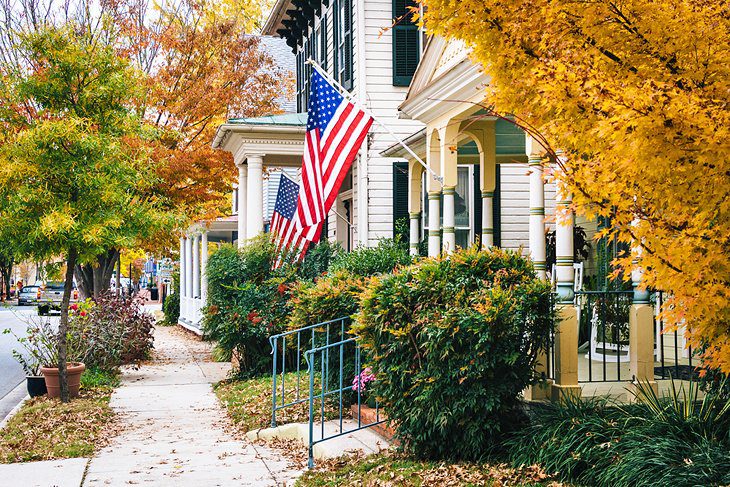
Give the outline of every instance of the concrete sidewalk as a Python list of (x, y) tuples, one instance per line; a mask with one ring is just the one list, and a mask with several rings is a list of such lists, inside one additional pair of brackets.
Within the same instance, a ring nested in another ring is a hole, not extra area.
[(113, 393), (111, 405), (121, 416), (124, 431), (90, 461), (82, 486), (124, 486), (133, 485), (176, 486), (211, 486), (252, 485), (261, 486), (290, 485), (301, 472), (294, 469), (278, 454), (261, 446), (234, 439), (228, 419), (212, 390), (212, 384), (224, 378), (230, 364), (211, 362), (209, 344), (196, 340), (178, 328), (158, 327), (155, 332), (155, 360), (137, 371), (124, 370), (122, 385)]

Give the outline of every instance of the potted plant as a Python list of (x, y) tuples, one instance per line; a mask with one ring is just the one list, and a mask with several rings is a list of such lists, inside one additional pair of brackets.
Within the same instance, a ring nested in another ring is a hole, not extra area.
[[(36, 373), (40, 370), (48, 397), (60, 397), (59, 371), (58, 371), (57, 332), (48, 320), (37, 323), (31, 321), (27, 328), (25, 337), (19, 337), (10, 330), (5, 330), (5, 333), (12, 333), (25, 350), (27, 355), (18, 351), (14, 353), (15, 358), (21, 363), (28, 373)], [(85, 347), (77, 337), (69, 333), (67, 337), (67, 363), (69, 391), (71, 397), (78, 397), (80, 386), (80, 378), (85, 368), (83, 361), (83, 351)], [(35, 393), (39, 390), (38, 380), (34, 379), (29, 382), (29, 393), (32, 381)]]
[[(10, 329), (5, 329), (3, 333), (13, 335), (18, 343), (23, 347), (23, 350), (13, 349), (12, 354), (13, 356), (23, 368), (26, 374), (26, 385), (28, 393), (30, 397), (36, 397), (44, 395), (47, 393), (44, 376), (40, 374), (41, 360), (38, 351), (35, 346), (31, 343), (27, 337), (20, 337)], [(31, 334), (33, 327), (29, 326), (27, 330), (27, 336)]]

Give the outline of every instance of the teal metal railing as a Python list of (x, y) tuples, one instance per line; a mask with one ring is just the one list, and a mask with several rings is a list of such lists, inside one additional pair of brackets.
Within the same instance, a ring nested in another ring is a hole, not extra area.
[[(308, 367), (309, 383), (309, 422), (308, 465), (311, 469), (314, 465), (314, 446), (319, 443), (383, 423), (387, 420), (381, 417), (379, 405), (375, 401), (375, 417), (373, 421), (364, 422), (362, 413), (363, 403), (363, 384), (359, 381), (359, 386), (355, 388), (355, 378), (360, 377), (363, 371), (361, 350), (355, 337), (307, 350), (304, 355)], [(337, 357), (338, 368), (336, 389), (329, 389), (323, 379), (319, 387), (315, 386), (316, 367), (319, 363), (321, 377), (326, 377), (330, 373), (327, 369), (331, 357)], [(347, 424), (344, 419), (344, 406), (351, 401), (357, 404), (356, 423)], [(326, 431), (327, 418), (326, 407), (328, 402), (336, 406), (338, 411), (337, 419), (330, 423), (336, 427), (333, 431)], [(351, 379), (347, 374), (345, 365), (348, 359), (353, 360), (355, 373)], [(354, 356), (350, 358), (346, 357), (347, 352), (354, 349)], [(319, 420), (319, 435), (315, 431), (315, 421)], [(319, 411), (315, 411), (315, 399), (319, 400)]]
[[(291, 406), (303, 403), (309, 400), (309, 394), (303, 396), (302, 375), (305, 375), (304, 388), (313, 377), (306, 378), (308, 371), (303, 360), (305, 351), (345, 340), (345, 336), (351, 320), (349, 316), (335, 319), (274, 335), (269, 338), (273, 357), (272, 382), (272, 413), (271, 426), (276, 427), (276, 415), (278, 411)], [(295, 384), (288, 384), (286, 378), (287, 373), (295, 372)], [(321, 377), (322, 385), (329, 387), (330, 377), (326, 374)], [(325, 372), (329, 372), (330, 362), (328, 354), (325, 366)]]

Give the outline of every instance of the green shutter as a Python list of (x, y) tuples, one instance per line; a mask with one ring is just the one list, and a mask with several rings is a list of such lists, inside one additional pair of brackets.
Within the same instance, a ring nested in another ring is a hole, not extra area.
[(326, 13), (324, 13), (321, 18), (320, 23), (320, 45), (319, 62), (321, 66), (326, 72), (328, 68), (327, 51), (327, 30), (328, 26)]
[[(409, 228), (408, 192), (409, 186), (408, 161), (398, 161), (393, 163), (393, 195), (392, 199), (393, 205), (393, 236), (396, 237), (396, 223), (401, 219), (405, 219), (406, 223), (406, 228)], [(405, 241), (408, 242), (408, 235), (404, 235)]]
[(496, 164), (495, 181), (495, 189), (493, 197), (493, 229), (494, 227), (493, 237), (494, 245), (501, 248), (501, 173), (501, 164)]
[(344, 16), (344, 38), (345, 36), (344, 48), (345, 52), (343, 57), (345, 64), (343, 72), (343, 77), (341, 83), (345, 89), (350, 90), (353, 88), (353, 36), (352, 13), (353, 9), (351, 0), (343, 0)]
[(480, 165), (475, 163), (473, 173), (473, 194), (474, 196), (473, 200), (474, 230), (475, 239), (478, 239), (481, 243), (482, 223), (482, 207), (481, 188)]
[(392, 7), (394, 19), (402, 19), (392, 28), (392, 42), (393, 86), (409, 86), (414, 74), (420, 60), (419, 37), (420, 33), (418, 28), (413, 21), (409, 13), (408, 7), (417, 6), (413, 0), (393, 0)]

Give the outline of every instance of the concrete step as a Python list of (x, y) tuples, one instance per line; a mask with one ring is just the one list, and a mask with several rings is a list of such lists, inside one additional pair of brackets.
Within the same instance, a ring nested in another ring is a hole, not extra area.
[[(366, 455), (380, 452), (390, 447), (390, 442), (371, 428), (367, 428), (355, 431), (358, 426), (355, 420), (348, 419), (343, 421), (341, 430), (339, 421), (333, 420), (324, 422), (324, 438), (344, 432), (341, 436), (325, 440), (314, 445), (313, 453), (314, 459), (325, 459), (336, 458), (350, 452), (361, 452)], [(309, 423), (290, 423), (272, 428), (250, 431), (245, 435), (252, 440), (260, 439), (269, 440), (274, 438), (299, 440), (304, 446), (308, 446), (309, 440)], [(319, 422), (314, 424), (314, 440), (316, 441), (322, 438), (323, 424)]]

